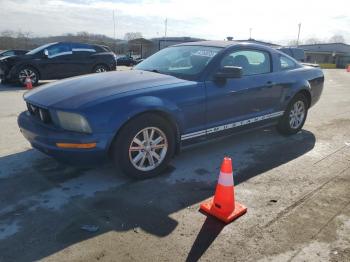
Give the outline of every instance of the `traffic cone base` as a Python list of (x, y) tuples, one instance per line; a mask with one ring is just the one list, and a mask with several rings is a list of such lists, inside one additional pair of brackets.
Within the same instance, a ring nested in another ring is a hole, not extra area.
[(235, 202), (234, 209), (231, 213), (226, 214), (222, 214), (224, 213), (218, 211), (218, 210), (214, 205), (213, 201), (213, 197), (207, 201), (201, 204), (199, 209), (213, 216), (226, 223), (229, 223), (241, 216), (247, 212), (247, 208), (243, 205), (237, 202)]

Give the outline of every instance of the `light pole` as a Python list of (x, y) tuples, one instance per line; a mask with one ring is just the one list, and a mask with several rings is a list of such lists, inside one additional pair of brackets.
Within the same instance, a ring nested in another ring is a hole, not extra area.
[(297, 44), (297, 48), (299, 45), (300, 31), (301, 29), (301, 23), (299, 23), (298, 26), (298, 31)]
[(249, 28), (249, 40), (252, 39), (251, 36), (252, 32), (252, 28)]
[(164, 49), (166, 47), (166, 43), (167, 31), (167, 25), (168, 19), (166, 18), (164, 23), (165, 27), (164, 38)]
[(113, 9), (113, 22), (114, 30), (114, 34), (113, 37), (114, 35), (114, 40), (116, 40), (116, 31), (115, 16), (115, 12)]

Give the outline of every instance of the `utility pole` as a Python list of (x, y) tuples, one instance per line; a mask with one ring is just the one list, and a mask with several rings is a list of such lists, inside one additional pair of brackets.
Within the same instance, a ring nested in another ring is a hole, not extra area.
[(252, 32), (252, 28), (249, 28), (249, 40), (253, 38), (251, 38)]
[(166, 47), (166, 43), (167, 31), (167, 24), (168, 20), (167, 22), (168, 19), (166, 18), (164, 23), (165, 27), (164, 38), (164, 47)]
[(115, 16), (115, 12), (113, 9), (113, 18), (114, 32), (114, 36), (113, 34), (114, 38), (113, 36), (114, 40), (116, 40), (116, 31)]
[(297, 48), (299, 45), (300, 31), (301, 29), (301, 23), (299, 23), (298, 26), (298, 31), (297, 44)]

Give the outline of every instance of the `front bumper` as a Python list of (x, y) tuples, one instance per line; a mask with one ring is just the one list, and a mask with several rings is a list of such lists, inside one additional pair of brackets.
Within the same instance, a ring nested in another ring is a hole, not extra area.
[[(95, 165), (107, 159), (109, 143), (113, 134), (82, 134), (74, 132), (59, 130), (52, 126), (43, 123), (31, 116), (29, 112), (25, 111), (18, 116), (18, 125), (22, 134), (31, 144), (35, 148), (44, 153), (53, 157), (58, 160), (71, 164), (80, 165)], [(87, 149), (58, 148), (55, 143), (75, 143), (79, 144), (88, 143), (96, 143), (96, 147)]]

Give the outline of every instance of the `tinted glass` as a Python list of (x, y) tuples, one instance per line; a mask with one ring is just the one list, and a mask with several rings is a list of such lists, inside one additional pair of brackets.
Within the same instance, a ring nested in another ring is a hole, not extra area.
[(211, 60), (221, 49), (217, 47), (199, 46), (176, 46), (163, 49), (145, 60), (136, 66), (135, 69), (149, 71), (153, 71), (185, 78), (189, 76), (195, 76), (202, 72), (206, 66)]
[(47, 48), (49, 55), (49, 57), (56, 56), (62, 54), (67, 54), (71, 52), (72, 51), (71, 48), (70, 44), (60, 44), (62, 43), (51, 46)]
[(32, 50), (25, 54), (31, 55), (35, 54), (39, 52), (52, 45), (55, 45), (55, 43), (48, 43), (50, 44), (46, 44), (38, 47)]
[(221, 62), (221, 67), (228, 66), (234, 66), (241, 67), (243, 72), (243, 76), (262, 74), (271, 72), (271, 66), (270, 57), (268, 53), (264, 51), (256, 50), (245, 50), (241, 51), (236, 51), (231, 53), (223, 58)]
[(11, 56), (15, 55), (15, 52), (13, 51), (9, 51), (5, 52), (1, 55), (4, 56)]

